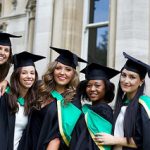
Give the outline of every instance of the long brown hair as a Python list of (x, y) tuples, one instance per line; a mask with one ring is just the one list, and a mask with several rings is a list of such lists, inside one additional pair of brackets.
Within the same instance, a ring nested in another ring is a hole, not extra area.
[[(11, 113), (15, 113), (17, 112), (19, 108), (17, 103), (17, 99), (20, 95), (19, 90), (20, 92), (19, 86), (20, 88), (20, 82), (19, 80), (21, 71), (21, 67), (16, 69), (15, 69), (12, 74), (10, 80), (10, 92), (8, 102), (8, 104), (10, 108)], [(25, 97), (24, 96), (25, 102), (25, 106), (24, 104), (25, 110), (24, 112), (26, 116), (27, 115), (29, 114), (32, 107), (32, 105), (37, 98), (37, 90), (36, 90), (37, 88), (38, 74), (35, 68), (35, 81), (33, 85), (29, 89)]]
[[(53, 61), (55, 62), (50, 63), (48, 69), (44, 75), (43, 75), (41, 84), (40, 84), (38, 92), (39, 96), (39, 100), (41, 103), (42, 104), (46, 102), (47, 100), (51, 98), (50, 92), (53, 90), (55, 90), (56, 82), (55, 82), (53, 74), (55, 69), (58, 62), (57, 61)], [(74, 76), (71, 81), (70, 81), (68, 85), (66, 85), (66, 89), (64, 93), (63, 94), (64, 98), (66, 103), (70, 101), (71, 101), (71, 100), (74, 96), (76, 92), (76, 87), (77, 87), (79, 83), (79, 79), (77, 71), (74, 68)]]
[(2, 82), (6, 77), (8, 73), (11, 66), (12, 53), (12, 49), (10, 46), (10, 54), (8, 59), (5, 63), (0, 65), (0, 82)]

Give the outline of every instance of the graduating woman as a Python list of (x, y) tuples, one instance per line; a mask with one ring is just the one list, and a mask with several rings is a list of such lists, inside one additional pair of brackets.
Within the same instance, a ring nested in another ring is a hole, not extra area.
[(98, 139), (97, 137), (97, 142), (99, 141), (101, 146), (102, 145), (114, 145), (114, 150), (130, 150), (134, 149), (141, 150), (149, 150), (150, 148), (150, 137), (149, 139), (150, 131), (150, 119), (149, 115), (150, 107), (150, 97), (146, 96), (144, 93), (145, 81), (145, 77), (147, 73), (150, 69), (150, 66), (132, 57), (124, 52), (124, 56), (128, 59), (121, 71), (121, 74), (120, 78), (118, 91), (116, 105), (115, 104), (114, 121), (114, 136), (105, 133), (101, 134), (100, 133)]
[(0, 95), (2, 96), (4, 93), (6, 85), (7, 87), (7, 83), (8, 82), (4, 81), (8, 73), (9, 69), (11, 65), (12, 51), (11, 43), (10, 38), (18, 38), (22, 36), (18, 36), (7, 33), (4, 33), (0, 32)]
[(36, 83), (38, 79), (38, 75), (36, 70), (35, 67), (34, 62), (44, 58), (44, 57), (38, 55), (34, 55), (30, 53), (26, 52), (22, 52), (22, 53), (15, 54), (13, 57), (14, 70), (11, 76), (10, 83), (10, 87), (6, 89), (6, 92), (0, 100), (0, 150), (15, 150), (19, 149), (22, 150), (24, 146), (23, 144), (22, 146), (23, 140), (24, 130), (25, 130), (28, 120), (28, 116), (30, 112), (32, 104), (35, 100), (36, 98), (36, 94), (35, 90), (37, 87), (36, 88)]
[(26, 144), (27, 148), (25, 149), (36, 150), (52, 150), (59, 149), (64, 150), (68, 149), (70, 138), (71, 133), (75, 124), (81, 113), (80, 109), (80, 102), (75, 99), (76, 88), (79, 82), (79, 78), (76, 69), (78, 62), (87, 62), (82, 59), (68, 50), (51, 47), (51, 49), (55, 50), (59, 55), (54, 62), (51, 62), (49, 66), (47, 71), (43, 77), (41, 85), (39, 87), (39, 100), (37, 101), (41, 103), (41, 110), (34, 110), (31, 115), (30, 122), (28, 126), (28, 140)]
[(70, 144), (70, 149), (73, 150), (100, 150), (98, 149), (105, 150), (110, 150), (111, 146), (98, 146), (98, 144), (95, 140), (95, 134), (99, 132), (102, 132), (111, 133), (112, 130), (113, 112), (111, 108), (108, 104), (109, 103), (113, 100), (114, 96), (114, 84), (110, 82), (110, 79), (115, 76), (119, 73), (119, 71), (94, 63), (93, 63), (84, 68), (81, 72), (85, 74), (85, 76), (86, 80), (81, 82), (78, 88), (79, 88), (78, 92), (81, 92), (81, 98), (87, 100), (92, 103), (90, 104), (84, 104), (82, 107), (83, 113), (80, 117), (73, 132), (72, 137)]

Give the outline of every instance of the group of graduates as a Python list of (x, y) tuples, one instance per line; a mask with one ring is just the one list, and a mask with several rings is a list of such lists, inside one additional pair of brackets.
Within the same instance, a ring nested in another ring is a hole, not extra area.
[[(1, 93), (0, 102), (0, 150), (112, 150), (150, 150), (150, 97), (144, 94), (145, 82), (145, 76), (150, 74), (150, 66), (124, 52), (123, 55), (127, 60), (126, 62), (120, 71), (95, 63), (89, 63), (68, 50), (54, 47), (50, 47), (50, 49), (56, 51), (59, 55), (55, 60), (49, 64), (46, 73), (42, 76), (42, 80), (38, 80), (38, 74), (34, 62), (39, 61), (45, 58), (44, 56), (32, 54), (26, 51), (18, 53), (13, 55), (10, 38), (16, 38), (20, 37), (7, 33), (0, 33), (0, 89)], [(120, 75), (117, 92), (115, 106), (114, 110), (110, 107), (109, 103), (113, 101), (115, 96), (115, 85), (109, 80), (120, 73)], [(79, 82), (79, 75), (76, 69), (78, 62), (87, 63), (86, 67), (79, 72), (85, 74), (85, 80)], [(11, 75), (9, 83), (5, 79), (12, 64), (13, 66), (13, 71)]]

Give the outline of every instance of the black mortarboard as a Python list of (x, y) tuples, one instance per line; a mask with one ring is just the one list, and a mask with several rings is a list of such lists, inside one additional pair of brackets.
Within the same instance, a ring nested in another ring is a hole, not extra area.
[(137, 59), (134, 58), (124, 52), (123, 53), (124, 57), (128, 59), (125, 64), (124, 67), (126, 69), (130, 71), (136, 72), (137, 73), (143, 78), (145, 78), (146, 73), (149, 72), (150, 72), (150, 66)]
[(77, 65), (78, 67), (78, 62), (82, 62), (86, 63), (88, 62), (79, 57), (75, 54), (68, 50), (64, 49), (57, 48), (53, 47), (49, 47), (54, 50), (58, 53), (60, 54), (55, 60), (63, 64), (70, 66), (74, 68), (76, 68)]
[(79, 72), (81, 72), (85, 74), (85, 78), (88, 80), (101, 80), (106, 79), (108, 80), (112, 78), (118, 74), (120, 73), (120, 72), (114, 69), (104, 66), (101, 65), (96, 63), (92, 63), (90, 64), (84, 68), (84, 69)]
[(12, 34), (0, 32), (0, 45), (9, 46), (11, 46), (11, 43), (10, 38), (19, 38), (23, 36), (17, 36)]
[(37, 55), (30, 53), (26, 51), (23, 51), (23, 52), (13, 55), (13, 59), (14, 69), (21, 67), (28, 66), (34, 66), (34, 62), (35, 62), (44, 58), (46, 57), (38, 55)]

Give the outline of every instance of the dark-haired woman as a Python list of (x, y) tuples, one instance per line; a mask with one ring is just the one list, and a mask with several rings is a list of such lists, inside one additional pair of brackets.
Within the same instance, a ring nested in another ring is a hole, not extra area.
[(78, 92), (81, 92), (80, 96), (84, 99), (88, 100), (92, 104), (84, 104), (82, 107), (83, 113), (77, 123), (72, 135), (72, 139), (70, 143), (70, 149), (73, 150), (98, 150), (100, 149), (105, 150), (109, 150), (112, 148), (109, 146), (99, 146), (97, 142), (95, 140), (95, 134), (101, 132), (111, 133), (112, 131), (113, 112), (111, 108), (108, 104), (109, 103), (113, 100), (114, 96), (114, 84), (110, 82), (110, 79), (119, 73), (119, 71), (103, 66), (93, 63), (84, 68), (81, 72), (85, 73), (85, 76), (86, 80), (81, 82), (78, 88), (79, 88)]
[(27, 52), (23, 52), (13, 56), (14, 70), (11, 76), (10, 83), (10, 87), (7, 88), (5, 93), (2, 98), (1, 96), (0, 103), (0, 150), (18, 150), (18, 149), (22, 150), (24, 147), (23, 142), (24, 138), (25, 129), (28, 122), (28, 116), (30, 112), (32, 105), (32, 104), (36, 99), (36, 94), (35, 89), (37, 84), (38, 76), (37, 72), (35, 68), (34, 62), (44, 58), (44, 57), (36, 55)]
[(10, 38), (18, 38), (22, 36), (18, 36), (7, 33), (0, 32), (0, 96), (2, 96), (4, 94), (5, 88), (7, 85), (7, 81), (4, 81), (7, 75), (11, 65), (12, 51), (11, 43)]
[(150, 98), (144, 94), (145, 81), (145, 77), (147, 73), (150, 69), (150, 66), (136, 59), (125, 53), (123, 53), (126, 58), (128, 59), (121, 71), (121, 73), (118, 90), (117, 99), (115, 107), (114, 116), (114, 135), (105, 134), (105, 133), (99, 135), (97, 138), (100, 143), (100, 145), (104, 145), (106, 144), (110, 145), (114, 145), (114, 150), (130, 150), (134, 149), (143, 150), (149, 150), (150, 148), (150, 137), (149, 139), (150, 131), (150, 120), (149, 116), (150, 104)]

